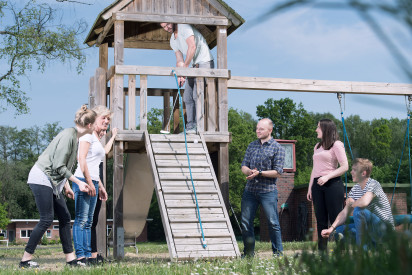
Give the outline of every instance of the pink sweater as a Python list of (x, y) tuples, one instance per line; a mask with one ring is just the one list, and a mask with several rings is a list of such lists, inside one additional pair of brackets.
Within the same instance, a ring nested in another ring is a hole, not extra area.
[(324, 176), (337, 169), (338, 165), (345, 161), (347, 162), (347, 157), (345, 151), (344, 144), (340, 141), (335, 141), (334, 145), (328, 150), (324, 150), (322, 146), (317, 149), (317, 143), (314, 149), (313, 160), (313, 164), (312, 177), (315, 178), (319, 177)]

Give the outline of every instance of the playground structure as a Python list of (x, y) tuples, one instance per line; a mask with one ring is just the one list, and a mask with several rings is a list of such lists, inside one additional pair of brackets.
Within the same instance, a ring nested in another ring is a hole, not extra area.
[[(109, 106), (114, 114), (111, 126), (120, 129), (114, 145), (113, 208), (113, 253), (116, 259), (124, 257), (125, 240), (134, 238), (143, 228), (154, 186), (158, 201), (170, 255), (173, 260), (208, 257), (234, 257), (240, 254), (227, 211), (229, 188), (229, 158), (228, 151), (230, 140), (228, 129), (228, 89), (309, 92), (402, 95), (412, 95), (412, 84), (377, 83), (267, 78), (231, 76), (227, 66), (227, 37), (245, 22), (237, 13), (221, 0), (185, 0), (167, 1), (145, 0), (117, 0), (100, 13), (85, 41), (90, 46), (99, 46), (99, 66), (89, 85), (89, 106), (102, 105)], [(202, 69), (124, 65), (124, 48), (169, 49), (170, 34), (161, 29), (160, 22), (191, 24), (199, 30), (206, 39), (210, 48), (217, 46), (216, 69)], [(174, 122), (171, 132), (177, 133), (179, 126), (179, 103), (170, 111), (170, 98), (174, 102), (177, 96), (178, 89), (166, 89), (148, 88), (148, 76), (173, 76), (173, 70), (178, 76), (195, 77), (198, 85), (197, 119), (199, 135), (188, 137), (188, 148), (195, 191), (192, 187), (188, 173), (189, 167), (182, 135), (149, 135), (147, 131), (147, 101), (150, 96), (163, 96), (163, 128), (167, 131), (169, 114), (173, 112)], [(98, 225), (98, 250), (106, 254), (106, 208), (103, 202)], [(108, 47), (114, 47), (114, 65), (108, 68)], [(138, 95), (140, 110), (139, 130), (136, 130), (136, 99)], [(194, 191), (198, 194), (199, 213), (196, 207)], [(204, 234), (207, 246), (200, 240)], [(202, 89), (205, 80), (207, 89)], [(128, 159), (124, 165), (124, 154)], [(136, 80), (140, 83), (137, 89)]]

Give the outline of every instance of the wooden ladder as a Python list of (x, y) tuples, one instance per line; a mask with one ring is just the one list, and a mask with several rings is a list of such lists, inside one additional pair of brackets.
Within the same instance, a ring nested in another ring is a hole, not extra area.
[(148, 134), (146, 131), (145, 136), (147, 153), (150, 159), (155, 182), (155, 188), (171, 259), (176, 260), (225, 257), (235, 257), (240, 255), (239, 249), (216, 177), (204, 139), (202, 135), (188, 135), (187, 139), (192, 175), (199, 207), (200, 216), (207, 247), (202, 246), (202, 236), (197, 211), (195, 198), (190, 177), (188, 161), (186, 153), (184, 135), (178, 135)]

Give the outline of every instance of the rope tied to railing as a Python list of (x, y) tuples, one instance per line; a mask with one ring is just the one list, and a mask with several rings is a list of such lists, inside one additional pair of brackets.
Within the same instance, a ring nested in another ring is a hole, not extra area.
[(178, 90), (179, 104), (179, 108), (181, 113), (183, 126), (185, 141), (185, 145), (186, 153), (188, 161), (189, 172), (193, 190), (193, 193), (195, 198), (196, 208), (198, 216), (198, 219), (201, 231), (202, 238), (201, 239), (202, 244), (203, 248), (206, 248), (207, 246), (205, 238), (201, 219), (200, 215), (200, 211), (197, 198), (196, 189), (194, 185), (191, 168), (189, 153), (188, 154), (187, 138), (185, 124), (182, 99), (180, 91), (180, 87), (176, 73), (173, 69), (172, 72), (175, 77), (176, 82)]

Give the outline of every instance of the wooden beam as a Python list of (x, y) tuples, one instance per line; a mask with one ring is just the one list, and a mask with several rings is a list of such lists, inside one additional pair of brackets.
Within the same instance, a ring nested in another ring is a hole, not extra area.
[(129, 75), (128, 78), (128, 115), (129, 113), (128, 122), (128, 129), (132, 130), (136, 129), (136, 82), (136, 76), (134, 75)]
[(232, 12), (234, 10), (226, 8), (221, 2), (223, 1), (215, 0), (208, 0), (209, 4), (213, 6), (216, 9), (222, 14), (233, 22), (234, 25), (237, 26), (241, 25), (243, 23), (235, 16), (234, 16)]
[(225, 78), (225, 79), (230, 78), (229, 71), (225, 68), (214, 69), (198, 68), (183, 68), (169, 67), (147, 66), (123, 65), (116, 65), (114, 71), (115, 74), (128, 74), (143, 75), (166, 76), (173, 76), (172, 70), (174, 70), (178, 76), (195, 77), (202, 77)]
[(95, 104), (97, 105), (101, 105), (106, 106), (107, 100), (106, 92), (107, 88), (106, 76), (106, 72), (104, 68), (100, 67), (96, 69), (94, 80), (95, 81), (94, 85), (96, 93)]
[(396, 83), (364, 82), (335, 81), (321, 80), (291, 79), (275, 78), (253, 77), (247, 77), (233, 76), (228, 81), (228, 89), (257, 90), (287, 91), (298, 92), (338, 93), (357, 94), (400, 95), (412, 95), (412, 84)]
[(124, 21), (115, 21), (114, 26), (115, 30), (114, 31), (114, 65), (123, 65), (124, 63)]
[[(100, 46), (101, 45), (104, 39), (107, 35), (111, 29), (114, 23), (113, 19), (111, 17), (106, 23), (105, 28), (104, 26), (103, 32), (101, 32), (96, 40), (95, 44), (96, 46)], [(88, 44), (91, 43), (90, 41)]]
[(106, 81), (109, 81), (114, 76), (115, 72), (115, 66), (111, 66), (107, 72), (106, 75)]
[(103, 68), (106, 72), (108, 69), (108, 43), (104, 43), (99, 45), (99, 67)]
[(163, 93), (163, 125), (162, 129), (167, 131), (171, 132), (169, 119), (171, 118), (170, 115), (170, 92), (167, 92)]
[(111, 104), (112, 102), (111, 109), (113, 113), (112, 126), (112, 127), (121, 130), (123, 129), (123, 115), (124, 111), (123, 100), (124, 93), (123, 92), (123, 76), (121, 75), (114, 75), (112, 83), (113, 85), (111, 99)]
[(164, 14), (146, 13), (140, 13), (132, 12), (134, 13), (121, 12), (117, 12), (114, 16), (115, 20), (129, 21), (136, 22), (147, 22), (160, 23), (165, 22), (169, 23), (190, 24), (209, 25), (222, 26), (226, 26), (231, 25), (229, 21), (226, 17), (222, 16), (212, 16), (190, 15)]
[[(227, 79), (218, 79), (218, 90), (219, 112), (219, 131), (226, 132), (228, 131), (228, 106), (227, 83)], [(216, 30), (217, 40), (217, 69), (227, 69), (227, 32), (226, 28), (218, 26)]]
[(197, 131), (200, 132), (204, 132), (205, 130), (205, 112), (204, 108), (205, 104), (204, 99), (204, 79), (203, 77), (199, 77), (194, 80), (195, 82), (196, 80), (196, 88), (197, 88), (195, 92), (197, 93), (196, 110), (196, 115), (195, 113), (197, 125)]
[(89, 99), (88, 104), (90, 109), (94, 108), (96, 105), (96, 92), (94, 84), (94, 77), (91, 77), (89, 81)]
[(104, 13), (101, 17), (104, 20), (106, 20), (112, 17), (113, 13), (115, 13), (121, 10), (131, 2), (134, 0), (123, 0), (121, 1), (115, 5), (110, 9)]
[(114, 147), (114, 157), (113, 186), (113, 250), (114, 258), (119, 259), (124, 258), (124, 238), (123, 215), (123, 194), (124, 176), (123, 153), (123, 142), (116, 141)]
[(140, 130), (147, 130), (147, 75), (140, 75)]
[(207, 132), (215, 132), (217, 128), (216, 120), (217, 116), (217, 110), (216, 93), (216, 89), (215, 80), (212, 78), (207, 78), (206, 82), (207, 82), (206, 96), (207, 100), (207, 107), (205, 108), (207, 111)]

